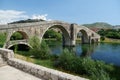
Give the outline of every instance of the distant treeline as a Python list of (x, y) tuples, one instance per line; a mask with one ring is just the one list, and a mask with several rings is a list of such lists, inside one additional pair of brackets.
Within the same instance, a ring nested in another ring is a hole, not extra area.
[(112, 29), (114, 27), (112, 25), (104, 22), (95, 22), (97, 23), (87, 24), (83, 24), (83, 26), (85, 26), (89, 28), (101, 28), (108, 29)]
[(120, 39), (120, 29), (108, 29), (104, 30), (106, 29), (102, 29), (98, 31), (98, 35), (99, 33), (102, 37), (106, 37), (116, 39)]
[(44, 21), (46, 20), (38, 19), (29, 19), (25, 20), (22, 20), (9, 23), (10, 24), (18, 23), (22, 23), (35, 22)]

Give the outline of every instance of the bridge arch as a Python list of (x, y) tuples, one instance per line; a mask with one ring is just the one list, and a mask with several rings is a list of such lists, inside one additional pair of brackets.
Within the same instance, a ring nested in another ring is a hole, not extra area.
[(8, 50), (9, 49), (16, 45), (22, 45), (26, 46), (30, 48), (32, 48), (28, 43), (24, 42), (19, 42), (21, 43), (17, 42), (19, 43), (15, 43), (8, 46)]
[(11, 37), (17, 32), (21, 34), (23, 39), (28, 39), (29, 38), (26, 32), (22, 31), (21, 31), (17, 30), (19, 31), (15, 31), (10, 35), (10, 39), (11, 41)]
[[(81, 37), (82, 44), (83, 43), (89, 43), (89, 36), (86, 30), (82, 29), (81, 29), (79, 30), (78, 30), (77, 34), (78, 34), (82, 34), (80, 35)], [(78, 35), (75, 37), (77, 38)]]
[(42, 34), (41, 40), (42, 42), (43, 37), (47, 30), (51, 29), (52, 28), (57, 28), (61, 30), (63, 38), (63, 46), (69, 46), (70, 44), (70, 37), (69, 33), (63, 25), (52, 25), (48, 27), (47, 27)]

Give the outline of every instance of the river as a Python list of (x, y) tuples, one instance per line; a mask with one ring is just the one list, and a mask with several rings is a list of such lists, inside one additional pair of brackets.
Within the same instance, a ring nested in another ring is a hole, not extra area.
[[(87, 57), (85, 56), (90, 56), (92, 59), (97, 60), (101, 60), (107, 63), (110, 63), (114, 65), (120, 66), (120, 44), (112, 43), (104, 43), (90, 44), (82, 44), (78, 42), (77, 42), (75, 47), (68, 48), (67, 46), (67, 48), (71, 51), (75, 51), (73, 52), (78, 56)], [(63, 49), (62, 44), (60, 42), (52, 41), (47, 41), (47, 44), (49, 44), (49, 46), (53, 54), (58, 54), (62, 53)]]

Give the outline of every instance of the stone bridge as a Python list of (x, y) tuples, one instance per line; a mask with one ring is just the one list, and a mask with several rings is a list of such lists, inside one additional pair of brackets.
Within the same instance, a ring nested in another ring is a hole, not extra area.
[[(4, 48), (9, 48), (14, 45), (17, 44), (22, 44), (30, 46), (28, 42), (29, 39), (33, 36), (38, 36), (40, 40), (41, 42), (42, 40), (42, 39), (46, 31), (51, 28), (57, 28), (61, 30), (63, 37), (63, 45), (66, 46), (74, 46), (76, 43), (77, 35), (80, 31), (82, 34), (82, 43), (87, 43), (98, 42), (100, 40), (100, 36), (96, 33), (84, 26), (81, 26), (77, 24), (72, 24), (60, 21), (42, 21), (38, 22), (24, 23), (17, 23), (4, 25), (2, 26), (1, 24), (0, 29), (1, 33), (3, 31), (7, 32), (7, 37), (5, 45), (4, 43)], [(21, 33), (24, 39), (23, 40), (19, 40), (11, 41), (10, 39), (13, 34), (14, 33), (17, 32)]]

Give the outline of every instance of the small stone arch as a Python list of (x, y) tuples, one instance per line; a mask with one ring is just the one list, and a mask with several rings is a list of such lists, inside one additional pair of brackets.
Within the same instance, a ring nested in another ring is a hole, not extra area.
[(87, 31), (83, 29), (80, 29), (77, 33), (77, 35), (80, 31), (82, 33), (81, 37), (82, 39), (82, 43), (89, 43), (89, 37)]
[(19, 31), (15, 31), (10, 35), (10, 39), (11, 38), (13, 34), (17, 32), (21, 34), (23, 38), (24, 39), (28, 39), (29, 38), (26, 32), (22, 31), (17, 30)]
[(91, 43), (95, 43), (95, 40), (93, 39), (91, 39)]
[(29, 47), (30, 48), (32, 48), (32, 46), (30, 46), (30, 44), (23, 42), (19, 43), (17, 43), (9, 45), (7, 48), (9, 49), (13, 46), (18, 45), (25, 45)]
[(59, 28), (61, 30), (64, 40), (63, 41), (63, 45), (66, 46), (70, 46), (70, 37), (69, 33), (65, 28), (63, 25), (52, 25), (48, 27), (47, 27), (42, 34), (40, 41), (41, 40), (42, 42), (42, 39), (46, 31), (51, 28)]

